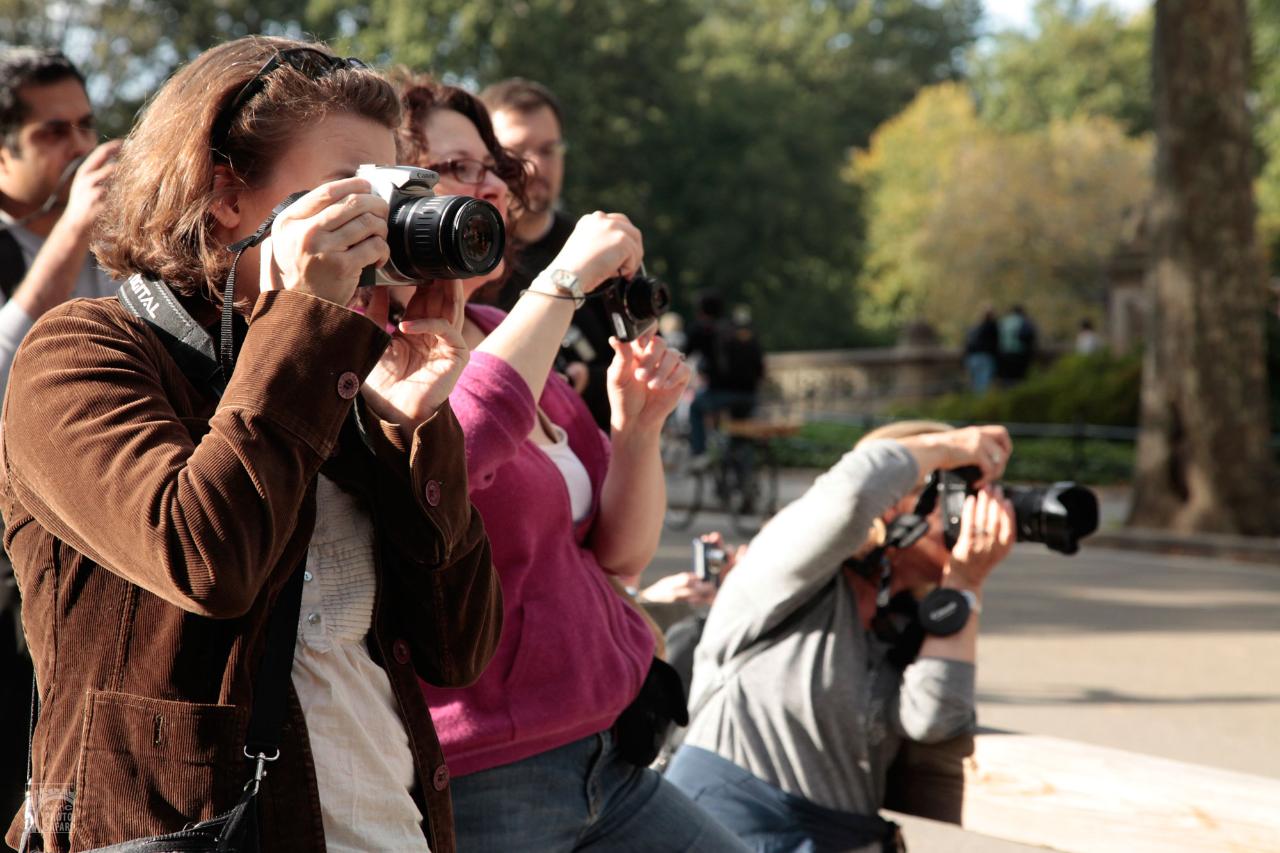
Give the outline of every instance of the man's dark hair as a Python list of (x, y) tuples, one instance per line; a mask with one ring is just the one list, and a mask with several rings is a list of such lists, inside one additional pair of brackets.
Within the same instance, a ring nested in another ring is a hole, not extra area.
[(17, 133), (28, 113), (28, 106), (19, 96), (19, 89), (28, 86), (39, 86), (55, 83), (65, 79), (74, 79), (85, 85), (85, 79), (67, 57), (58, 50), (27, 47), (16, 47), (0, 51), (0, 144), (16, 151), (17, 143)]
[(482, 90), (479, 96), (481, 100), (491, 113), (501, 110), (510, 110), (524, 114), (532, 113), (543, 107), (549, 107), (562, 129), (564, 125), (562, 109), (557, 97), (544, 85), (521, 77), (513, 77), (495, 83)]

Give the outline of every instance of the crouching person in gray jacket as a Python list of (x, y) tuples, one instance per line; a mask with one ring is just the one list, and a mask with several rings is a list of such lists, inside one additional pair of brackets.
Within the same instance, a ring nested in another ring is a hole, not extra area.
[[(1013, 509), (995, 487), (1013, 448), (1004, 427), (982, 426), (951, 431), (945, 424), (894, 424), (868, 436), (757, 534), (718, 594), (696, 653), (688, 733), (666, 772), (669, 779), (758, 851), (894, 851), (902, 844), (894, 825), (880, 818), (887, 769), (904, 738), (931, 744), (970, 731), (974, 724), (975, 655), (983, 582), (1011, 548), (1016, 536)], [(979, 492), (965, 499), (958, 538), (949, 551), (926, 481), (933, 471), (978, 465), (982, 473)], [(931, 618), (919, 620), (916, 599), (930, 589)]]

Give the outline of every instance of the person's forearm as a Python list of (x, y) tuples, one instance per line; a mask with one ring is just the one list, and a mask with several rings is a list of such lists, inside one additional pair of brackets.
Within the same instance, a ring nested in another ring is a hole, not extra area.
[(574, 307), (572, 300), (562, 299), (538, 293), (527, 293), (519, 299), (505, 319), (476, 347), (476, 351), (490, 354), (503, 360), (519, 373), (529, 387), (534, 399), (539, 399), (573, 315)]
[(89, 229), (64, 217), (56, 223), (12, 297), (12, 301), (21, 307), (34, 322), (47, 311), (68, 300), (88, 256), (89, 240)]
[(615, 431), (612, 437), (612, 451), (608, 473), (603, 484), (599, 514), (593, 530), (591, 546), (601, 567), (626, 579), (639, 575), (652, 559), (658, 547), (666, 501), (666, 489), (660, 455), (658, 434), (631, 435)]

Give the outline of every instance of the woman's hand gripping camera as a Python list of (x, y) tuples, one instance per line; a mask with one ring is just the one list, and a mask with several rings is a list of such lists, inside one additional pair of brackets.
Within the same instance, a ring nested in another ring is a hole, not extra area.
[[(387, 328), (391, 297), (388, 287), (356, 289), (363, 268), (385, 263), (390, 253), (386, 242), (388, 202), (370, 192), (369, 182), (361, 178), (348, 178), (323, 184), (300, 198), (277, 217), (261, 254), (263, 289), (293, 289), (360, 310), (381, 328)], [(411, 431), (434, 414), (449, 396), (469, 359), (469, 351), (461, 335), (464, 300), (460, 279), (437, 280), (414, 287), (388, 347), (363, 384), (362, 393), (374, 415)]]

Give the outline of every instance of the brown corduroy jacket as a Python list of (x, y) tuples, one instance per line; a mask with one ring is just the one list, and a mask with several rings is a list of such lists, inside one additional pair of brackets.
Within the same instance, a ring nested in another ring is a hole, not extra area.
[[(4, 410), (0, 506), (6, 521), (5, 539), (24, 597), (23, 621), (37, 671), (41, 706), (34, 742), (33, 803), (46, 850), (80, 850), (178, 829), (234, 806), (251, 769), (242, 752), (269, 612), (287, 577), (304, 562), (315, 519), (315, 481), (321, 470), (363, 501), (377, 527), (378, 587), (369, 648), (390, 677), (417, 766), (416, 799), (426, 819), (424, 829), (434, 853), (454, 850), (449, 774), (415, 676), (441, 686), (463, 686), (479, 676), (496, 646), (503, 619), (499, 587), (481, 520), (469, 502), (461, 430), (447, 405), (409, 437), (351, 401), (390, 339), (374, 323), (342, 308), (296, 292), (270, 292), (257, 299), (234, 374), (219, 402), (186, 379), (154, 332), (112, 299), (77, 300), (48, 313), (32, 330), (15, 358)], [(258, 801), (264, 851), (323, 851), (323, 830), (305, 720), (291, 684), (280, 759), (271, 765)], [(187, 306), (201, 323), (214, 320), (212, 305), (191, 301)], [(6, 838), (17, 847), (24, 823), (18, 814)]]

